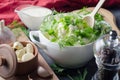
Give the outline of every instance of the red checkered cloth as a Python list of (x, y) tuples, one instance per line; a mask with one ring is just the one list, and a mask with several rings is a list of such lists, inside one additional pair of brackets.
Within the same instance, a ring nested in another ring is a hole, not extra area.
[[(44, 7), (56, 9), (58, 11), (70, 11), (74, 10), (79, 9), (85, 6), (87, 7), (91, 7), (92, 5), (92, 7), (96, 5), (97, 4), (99, 0), (0, 0), (0, 20), (3, 19), (6, 21), (6, 25), (9, 24), (14, 20), (19, 20), (19, 19), (16, 13), (14, 12), (15, 8), (19, 6), (20, 5), (28, 4), (40, 6), (44, 6)], [(120, 4), (120, 0), (106, 0), (105, 5), (104, 3), (103, 7), (107, 8), (105, 7), (119, 6)]]

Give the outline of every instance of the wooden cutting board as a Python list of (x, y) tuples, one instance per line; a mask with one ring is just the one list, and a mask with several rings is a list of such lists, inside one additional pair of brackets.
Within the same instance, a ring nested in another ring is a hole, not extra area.
[[(55, 73), (53, 71), (49, 66), (42, 56), (41, 55), (39, 52), (38, 59), (38, 64), (43, 67), (52, 74), (53, 74), (53, 77), (49, 79), (50, 78), (46, 79), (43, 79), (39, 77), (33, 73), (31, 73), (32, 75), (33, 80), (59, 80)], [(16, 28), (14, 31), (18, 33), (16, 34), (15, 35), (17, 39), (17, 41), (29, 41), (29, 39), (28, 38), (20, 28)], [(14, 76), (8, 79), (2, 79), (4, 78), (0, 77), (0, 80), (31, 80), (29, 79), (28, 79), (28, 75), (26, 76)]]

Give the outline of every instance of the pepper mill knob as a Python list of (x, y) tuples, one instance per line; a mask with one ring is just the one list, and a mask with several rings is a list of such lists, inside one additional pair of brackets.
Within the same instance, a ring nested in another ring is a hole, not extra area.
[(113, 39), (111, 40), (115, 40), (117, 37), (117, 32), (115, 30), (111, 30), (113, 31), (109, 31), (111, 32), (109, 33), (111, 38)]

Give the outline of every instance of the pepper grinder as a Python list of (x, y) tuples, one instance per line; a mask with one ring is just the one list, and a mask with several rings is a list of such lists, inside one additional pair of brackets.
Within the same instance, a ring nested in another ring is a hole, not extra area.
[(93, 76), (92, 80), (119, 80), (118, 72), (120, 69), (120, 43), (119, 41), (120, 39), (116, 32), (116, 31), (113, 30), (109, 32), (109, 34), (104, 35), (99, 38), (95, 43), (93, 47), (93, 48), (95, 59), (98, 69), (94, 76)]

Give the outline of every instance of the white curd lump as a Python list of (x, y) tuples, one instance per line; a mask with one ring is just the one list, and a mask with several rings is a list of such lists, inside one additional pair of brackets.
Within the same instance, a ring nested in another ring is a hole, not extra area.
[(13, 48), (15, 51), (17, 58), (18, 62), (23, 61), (21, 62), (27, 61), (33, 58), (34, 56), (33, 52), (34, 52), (33, 46), (29, 43), (24, 46), (23, 45), (22, 43), (18, 42), (14, 42), (13, 47)]
[(49, 14), (51, 14), (51, 10), (48, 9), (43, 7), (31, 6), (33, 7), (28, 7), (23, 9), (22, 12), (31, 16), (38, 17), (45, 16)]

